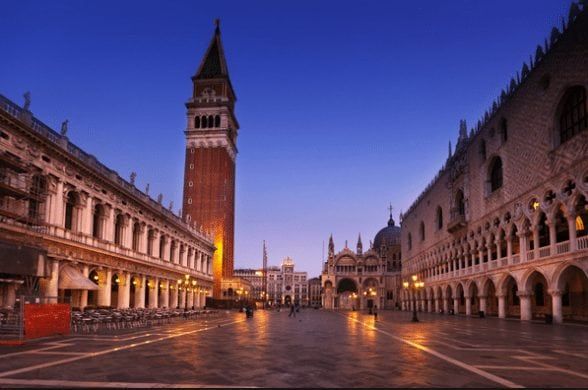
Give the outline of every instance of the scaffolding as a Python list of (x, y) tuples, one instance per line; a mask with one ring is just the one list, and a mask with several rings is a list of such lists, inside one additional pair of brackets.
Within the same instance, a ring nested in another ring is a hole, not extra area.
[(13, 221), (33, 227), (42, 226), (45, 220), (45, 202), (47, 194), (47, 182), (45, 177), (26, 166), (19, 157), (7, 151), (0, 152), (0, 221), (4, 222)]

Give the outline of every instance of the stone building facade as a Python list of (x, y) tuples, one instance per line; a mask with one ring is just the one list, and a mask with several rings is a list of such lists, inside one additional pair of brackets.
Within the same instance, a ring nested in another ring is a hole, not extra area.
[(250, 298), (254, 299), (258, 301), (262, 301), (264, 297), (264, 293), (263, 288), (264, 288), (263, 277), (263, 270), (257, 269), (235, 269), (233, 275), (238, 278), (246, 280), (250, 283), (251, 287)]
[(357, 247), (355, 253), (346, 246), (343, 250), (336, 254), (332, 235), (329, 240), (328, 259), (324, 264), (321, 276), (322, 292), (322, 306), (327, 309), (362, 309), (371, 308), (376, 305), (380, 308), (389, 309), (399, 308), (401, 285), (401, 262), (400, 227), (396, 226), (391, 214), (388, 225), (377, 233), (372, 246), (364, 253), (361, 237), (358, 238)]
[(309, 306), (314, 307), (321, 307), (322, 303), (321, 290), (322, 290), (320, 277), (316, 277), (308, 280), (309, 302)]
[(187, 223), (161, 204), (161, 195), (157, 202), (134, 185), (135, 175), (128, 181), (71, 142), (67, 135), (67, 122), (63, 123), (60, 134), (33, 116), (30, 110), (30, 98), (26, 96), (23, 108), (0, 95), (0, 304), (13, 307), (17, 295), (36, 295), (55, 301), (60, 297), (81, 308), (91, 305), (120, 307), (152, 307), (203, 306), (212, 289), (212, 256), (215, 249), (211, 237)]
[(295, 263), (289, 256), (282, 261), (281, 267), (273, 266), (268, 267), (267, 274), (267, 284), (268, 302), (273, 305), (280, 304), (290, 305), (297, 302), (303, 306), (308, 305), (308, 281), (307, 272), (299, 271), (295, 271)]
[(484, 311), (486, 315), (513, 316), (525, 320), (550, 316), (557, 322), (565, 320), (588, 320), (588, 130), (586, 92), (588, 88), (588, 11), (573, 3), (564, 31), (554, 28), (544, 46), (538, 46), (530, 64), (524, 65), (476, 127), (468, 133), (465, 122), (461, 122), (457, 145), (438, 174), (402, 217), (403, 278), (407, 280), (414, 275), (426, 283), (421, 291), (403, 291), (403, 307), (438, 312), (454, 312), (469, 315)]

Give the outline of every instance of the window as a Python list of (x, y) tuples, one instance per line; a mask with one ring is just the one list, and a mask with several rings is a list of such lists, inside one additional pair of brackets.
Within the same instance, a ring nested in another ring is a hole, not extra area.
[(205, 117), (204, 115), (201, 119), (201, 126), (202, 128), (206, 128), (208, 127), (208, 123), (206, 115)]
[(456, 210), (459, 216), (465, 216), (465, 203), (463, 191), (459, 190), (458, 190), (456, 194), (455, 202)]
[(66, 204), (65, 209), (65, 229), (74, 230), (74, 226), (76, 225), (75, 220), (76, 215), (75, 214), (75, 208), (77, 204), (77, 196), (74, 191), (70, 191), (67, 196)]
[(424, 241), (425, 239), (425, 226), (423, 221), (421, 221), (420, 226), (420, 237), (421, 241)]
[(215, 116), (214, 126), (216, 127), (220, 127), (220, 116), (218, 115)]
[(94, 209), (93, 218), (93, 231), (92, 233), (94, 238), (103, 238), (103, 234), (102, 230), (105, 217), (105, 215), (104, 206), (100, 204), (97, 204)]
[(508, 124), (506, 119), (504, 118), (502, 118), (500, 124), (500, 130), (501, 138), (503, 145), (508, 139)]
[(584, 87), (580, 86), (577, 86), (570, 89), (564, 96), (562, 100), (563, 102), (559, 119), (559, 126), (560, 143), (563, 143), (570, 139), (575, 135), (588, 128), (588, 118), (586, 104), (586, 92)]
[(442, 209), (439, 205), (437, 208), (436, 215), (436, 219), (437, 229), (440, 230), (443, 228), (443, 214)]
[(500, 157), (495, 157), (492, 161), (490, 165), (489, 179), (490, 183), (490, 192), (493, 192), (502, 187), (503, 183), (503, 176), (502, 163)]
[(201, 122), (200, 118), (201, 117), (197, 116), (195, 118), (195, 123), (194, 127), (196, 128), (200, 128)]
[(30, 191), (31, 198), (29, 201), (29, 210), (28, 208), (29, 217), (33, 223), (39, 223), (43, 215), (43, 209), (47, 186), (45, 177), (38, 175), (33, 175)]
[(482, 139), (479, 145), (479, 153), (482, 160), (482, 162), (486, 160), (487, 155), (486, 154), (486, 144), (485, 140)]
[(123, 236), (124, 222), (124, 218), (122, 214), (118, 214), (115, 221), (115, 232), (114, 243), (118, 245), (122, 245)]
[(150, 229), (148, 232), (147, 252), (148, 255), (153, 256), (153, 245), (155, 238), (155, 233), (153, 229)]
[(411, 250), (412, 248), (412, 238), (411, 233), (408, 233), (408, 249)]
[(133, 225), (132, 250), (133, 248), (134, 252), (139, 250), (140, 239), (141, 231), (141, 226), (139, 222), (135, 222)]

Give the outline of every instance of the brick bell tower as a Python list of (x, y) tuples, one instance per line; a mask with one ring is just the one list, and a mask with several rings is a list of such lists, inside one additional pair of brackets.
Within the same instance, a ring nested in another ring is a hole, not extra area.
[(202, 227), (206, 231), (212, 232), (216, 248), (212, 264), (214, 283), (213, 296), (221, 299), (221, 279), (231, 277), (233, 273), (235, 190), (235, 162), (237, 151), (236, 143), (239, 125), (234, 113), (236, 97), (230, 81), (222, 44), (219, 23), (217, 19), (215, 32), (196, 73), (192, 78), (193, 84), (192, 98), (187, 102), (186, 150), (183, 207), (183, 217), (187, 223)]

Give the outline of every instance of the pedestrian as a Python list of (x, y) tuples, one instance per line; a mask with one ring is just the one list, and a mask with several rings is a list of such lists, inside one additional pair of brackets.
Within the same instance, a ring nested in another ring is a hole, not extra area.
[(373, 308), (374, 321), (375, 320), (376, 322), (378, 315), (378, 309), (376, 304)]
[(295, 307), (292, 303), (290, 306), (290, 311), (288, 317), (292, 317), (290, 316), (296, 317)]

